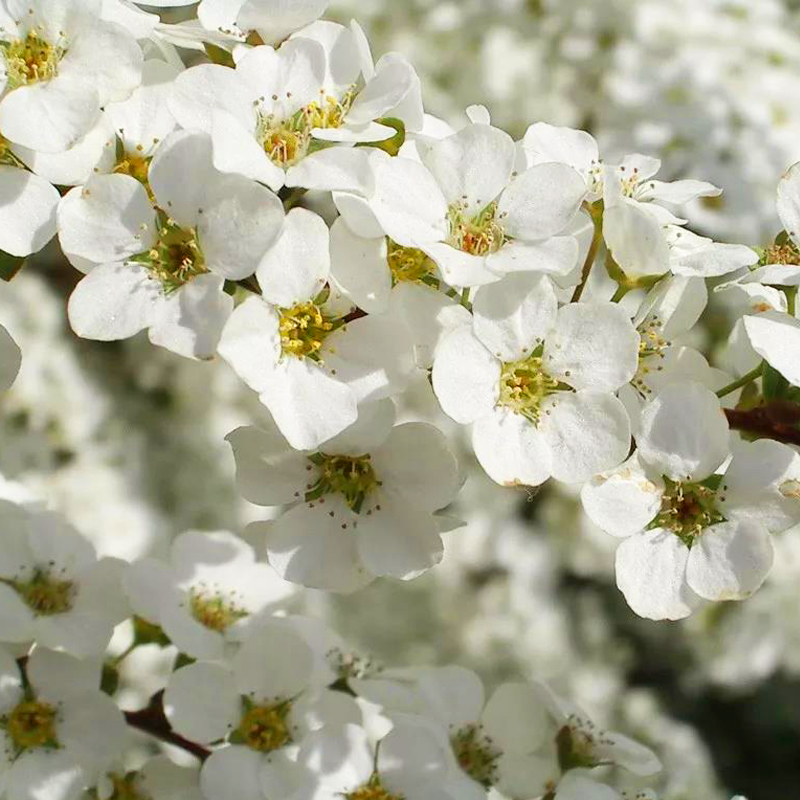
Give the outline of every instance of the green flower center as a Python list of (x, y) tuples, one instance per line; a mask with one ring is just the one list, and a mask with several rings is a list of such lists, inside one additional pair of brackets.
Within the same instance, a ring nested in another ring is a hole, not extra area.
[(542, 365), (543, 361), (541, 356), (537, 355), (515, 362), (503, 363), (500, 380), (500, 394), (498, 405), (510, 408), (513, 412), (524, 416), (538, 427), (543, 412), (541, 407), (544, 399), (555, 392), (568, 388), (545, 372)]
[(38, 616), (48, 616), (67, 612), (72, 608), (75, 592), (74, 584), (70, 581), (55, 579), (48, 570), (36, 569), (29, 581), (8, 580), (2, 581), (14, 589), (29, 608)]
[(190, 608), (193, 618), (209, 629), (222, 633), (238, 620), (248, 616), (247, 612), (239, 608), (219, 595), (208, 595), (200, 591), (191, 590), (190, 595)]
[(436, 265), (428, 255), (419, 249), (400, 245), (387, 237), (387, 245), (388, 249), (387, 260), (391, 273), (393, 286), (401, 282), (424, 283), (438, 286), (438, 282), (435, 277)]
[(596, 736), (601, 736), (602, 732), (596, 730), (591, 722), (581, 720), (571, 717), (567, 723), (558, 731), (556, 738), (557, 756), (562, 772), (574, 769), (592, 768), (598, 765), (595, 749)]
[(279, 327), (282, 354), (298, 357), (307, 357), (317, 361), (321, 361), (319, 352), (327, 336), (335, 327), (333, 320), (324, 315), (320, 308), (314, 302), (308, 301), (296, 305), (288, 309), (279, 309), (280, 320)]
[(502, 246), (506, 238), (502, 227), (497, 217), (497, 202), (492, 202), (476, 215), (469, 217), (465, 214), (465, 210), (458, 204), (451, 205), (448, 212), (448, 219), (450, 227), (450, 235), (447, 242), (457, 249), (478, 256), (484, 256), (498, 251)]
[(266, 753), (274, 751), (291, 743), (292, 737), (288, 718), (292, 705), (291, 701), (285, 700), (272, 705), (248, 706), (231, 740), (243, 744), (257, 751)]
[(456, 759), (463, 770), (478, 783), (488, 789), (497, 781), (497, 762), (501, 754), (494, 746), (490, 738), (483, 734), (479, 726), (472, 724), (459, 729), (451, 738), (451, 743)]
[(372, 490), (381, 485), (376, 475), (369, 455), (355, 456), (317, 454), (309, 455), (309, 460), (319, 468), (319, 477), (315, 484), (309, 485), (305, 497), (305, 501), (313, 501), (327, 494), (337, 493), (343, 496), (347, 504), (355, 513), (359, 513), (366, 497)]
[(200, 247), (196, 230), (191, 228), (182, 228), (173, 220), (159, 211), (159, 237), (153, 248), (133, 259), (147, 268), (153, 277), (161, 283), (165, 293), (170, 294), (197, 276), (208, 272), (203, 254)]
[(17, 705), (0, 723), (13, 743), (14, 747), (18, 753), (41, 747), (56, 748), (58, 744), (56, 734), (56, 727), (57, 711), (55, 707), (39, 700), (25, 700)]
[(687, 547), (691, 547), (694, 541), (706, 527), (725, 521), (725, 518), (716, 506), (718, 495), (716, 490), (698, 483), (676, 482), (664, 478), (666, 485), (659, 514), (651, 524), (650, 528), (660, 527), (669, 530), (681, 539)]
[(35, 30), (30, 30), (26, 37), (1, 45), (5, 52), (5, 57), (9, 88), (13, 89), (54, 78), (58, 73), (58, 65), (65, 53), (65, 49), (59, 46), (54, 46), (49, 43)]
[(379, 776), (375, 773), (368, 782), (354, 791), (345, 795), (346, 800), (404, 800), (404, 796), (392, 794), (383, 786)]

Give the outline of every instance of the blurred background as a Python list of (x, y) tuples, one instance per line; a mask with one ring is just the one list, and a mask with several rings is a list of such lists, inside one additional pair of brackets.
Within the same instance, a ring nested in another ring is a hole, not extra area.
[[(537, 676), (551, 680), (603, 722), (655, 746), (666, 766), (658, 788), (664, 800), (727, 800), (735, 791), (755, 800), (800, 798), (800, 529), (776, 538), (776, 567), (762, 590), (746, 603), (718, 604), (680, 623), (652, 623), (635, 617), (613, 583), (615, 540), (599, 531), (582, 515), (574, 488), (551, 484), (536, 493), (497, 487), (475, 465), (462, 434), (438, 413), (425, 381), (406, 400), (403, 415), (435, 420), (460, 447), (467, 484), (453, 512), (468, 524), (447, 535), (444, 565), (409, 585), (382, 580), (354, 597), (334, 598), (310, 591), (297, 595), (295, 608), (326, 617), (360, 650), (389, 665), (458, 662), (476, 669), (490, 681)], [(699, 203), (687, 212), (694, 229), (722, 240), (764, 244), (776, 234), (775, 185), (782, 172), (800, 158), (800, 1), (778, 0), (333, 0), (328, 17), (344, 22), (355, 16), (368, 33), (376, 56), (394, 49), (408, 55), (421, 75), (427, 111), (461, 126), (467, 105), (485, 103), (495, 123), (518, 138), (536, 120), (588, 129), (599, 141), (606, 161), (636, 151), (661, 157), (664, 179), (690, 177), (709, 180), (724, 188), (723, 198)], [(246, 523), (269, 514), (238, 499), (233, 483), (233, 460), (222, 437), (239, 424), (258, 421), (265, 412), (223, 363), (192, 363), (150, 346), (144, 337), (111, 345), (77, 340), (65, 323), (65, 300), (77, 278), (52, 246), (0, 292), (0, 318), (23, 348), (23, 368), (0, 417), (0, 473), (13, 484), (4, 491), (43, 496), (95, 542), (102, 552), (128, 558), (166, 550), (172, 537), (189, 528), (243, 530)], [(712, 357), (720, 351), (731, 325), (728, 308), (716, 303), (705, 316), (699, 344)]]

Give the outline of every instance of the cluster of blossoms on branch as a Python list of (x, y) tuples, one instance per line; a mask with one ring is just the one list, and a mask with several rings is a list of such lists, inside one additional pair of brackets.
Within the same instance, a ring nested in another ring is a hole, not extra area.
[[(410, 62), (393, 52), (374, 60), (362, 28), (319, 20), (327, 3), (308, 0), (201, 1), (194, 21), (168, 25), (124, 0), (0, 0), (0, 242), (3, 276), (8, 279), (55, 236), (67, 260), (81, 273), (68, 302), (69, 323), (79, 337), (111, 342), (146, 331), (152, 343), (189, 359), (223, 358), (265, 406), (264, 423), (229, 433), (241, 495), (275, 511), (240, 537), (228, 532), (182, 534), (166, 558), (126, 562), (102, 557), (57, 515), (4, 500), (0, 513), (1, 729), (5, 740), (1, 784), (10, 800), (90, 797), (331, 800), (460, 800), (498, 792), (514, 800), (620, 798), (603, 780), (614, 766), (648, 777), (660, 768), (653, 753), (621, 735), (597, 730), (583, 714), (537, 683), (502, 685), (486, 700), (478, 677), (457, 667), (374, 671), (313, 622), (286, 614), (285, 603), (298, 586), (353, 593), (377, 578), (414, 579), (442, 561), (444, 535), (460, 525), (447, 512), (464, 479), (446, 434), (430, 423), (398, 421), (397, 400), (421, 386), (453, 422), (469, 427), (474, 456), (491, 479), (507, 487), (538, 487), (550, 479), (578, 486), (587, 516), (621, 541), (616, 558), (617, 583), (634, 612), (653, 619), (685, 618), (702, 603), (747, 598), (763, 584), (773, 563), (772, 537), (800, 522), (800, 329), (794, 304), (800, 277), (800, 169), (789, 169), (777, 190), (783, 232), (765, 249), (718, 243), (690, 231), (680, 208), (721, 191), (705, 181), (658, 181), (659, 160), (638, 154), (607, 164), (589, 133), (536, 122), (519, 142), (492, 124), (487, 109), (472, 105), (458, 130), (424, 112), (420, 82)], [(113, 632), (126, 622), (132, 644), (175, 645), (174, 669), (146, 708), (124, 713), (113, 703), (115, 664), (103, 660)], [(714, 367), (685, 340), (706, 308), (709, 279), (742, 310), (730, 336), (727, 372)], [(190, 752), (203, 768), (181, 768), (160, 757), (128, 773), (125, 722)], [(9, 385), (20, 363), (18, 349), (0, 328), (0, 389)]]

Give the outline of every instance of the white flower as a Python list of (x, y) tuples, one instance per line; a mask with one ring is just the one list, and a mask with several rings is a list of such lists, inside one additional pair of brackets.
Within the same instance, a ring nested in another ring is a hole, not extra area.
[(165, 756), (156, 756), (134, 771), (113, 771), (101, 777), (96, 788), (98, 800), (119, 800), (123, 798), (140, 798), (145, 797), (151, 800), (203, 800), (199, 782), (199, 769), (191, 767), (179, 766), (171, 761)]
[(353, 423), (358, 416), (358, 404), (386, 397), (405, 387), (412, 366), (406, 338), (397, 336), (397, 324), (390, 318), (371, 316), (349, 322), (326, 304), (330, 262), (328, 229), (321, 217), (304, 209), (293, 209), (287, 216), (283, 233), (262, 260), (256, 272), (263, 297), (251, 297), (234, 310), (223, 332), (219, 346), (219, 353), (258, 395), (293, 448), (312, 450)]
[(0, 325), (0, 393), (8, 390), (15, 380), (21, 365), (21, 353), (19, 348), (6, 329)]
[(367, 196), (373, 212), (388, 236), (400, 246), (423, 249), (436, 263), (445, 282), (455, 287), (469, 287), (494, 282), (510, 271), (531, 270), (563, 275), (575, 268), (579, 248), (570, 226), (575, 222), (587, 190), (582, 177), (571, 167), (553, 162), (535, 165), (518, 175), (514, 173), (516, 150), (512, 139), (502, 131), (489, 125), (472, 123), (452, 135), (433, 142), (421, 150), (422, 165), (405, 157), (375, 160), (375, 191)]
[(87, 273), (71, 295), (68, 310), (71, 326), (78, 335), (105, 341), (129, 337), (147, 327), (151, 341), (187, 357), (210, 358), (214, 353), (222, 328), (233, 307), (233, 299), (222, 291), (225, 279), (238, 280), (251, 275), (281, 229), (284, 214), (281, 203), (271, 191), (243, 177), (219, 174), (211, 164), (211, 141), (202, 133), (176, 132), (161, 144), (147, 171), (147, 181), (154, 198), (151, 203), (146, 186), (128, 174), (98, 175), (84, 187), (71, 190), (61, 201), (59, 208), (60, 241), (65, 252)]
[[(206, 131), (214, 142), (214, 165), (222, 171), (239, 174), (263, 183), (278, 191), (282, 186), (360, 191), (371, 189), (370, 149), (328, 146), (332, 143), (364, 143), (381, 141), (395, 136), (395, 129), (374, 121), (385, 116), (404, 113), (400, 106), (418, 91), (418, 78), (409, 64), (399, 57), (384, 57), (374, 69), (370, 58), (362, 64), (360, 38), (348, 29), (332, 23), (318, 23), (276, 49), (266, 46), (252, 48), (239, 59), (235, 69), (214, 65), (200, 65), (187, 70), (176, 81), (170, 108), (181, 126)], [(411, 118), (421, 118), (421, 105), (418, 112), (410, 111)]]
[[(197, 10), (197, 16), (200, 22), (207, 30), (224, 33), (235, 39), (245, 41), (250, 33), (255, 32), (263, 43), (277, 45), (291, 34), (318, 19), (326, 10), (329, 0), (201, 0)], [(180, 5), (175, 2), (165, 2), (158, 5)]]
[(339, 800), (343, 797), (353, 800), (370, 800), (375, 797), (384, 800), (456, 800), (457, 795), (450, 793), (445, 786), (450, 756), (445, 746), (425, 719), (408, 716), (396, 720), (391, 731), (375, 745), (366, 730), (358, 725), (350, 724), (339, 727), (328, 726), (310, 734), (300, 748), (299, 761), (316, 779), (314, 785), (296, 795), (299, 800)]
[(60, 198), (58, 192), (47, 180), (21, 167), (21, 162), (4, 146), (0, 145), (0, 250), (15, 256), (24, 257), (40, 250), (52, 239), (56, 231), (56, 212)]
[(164, 697), (165, 712), (172, 726), (180, 735), (202, 744), (226, 740), (204, 763), (201, 773), (201, 787), (208, 800), (245, 800), (263, 796), (274, 797), (273, 790), (282, 787), (277, 796), (288, 797), (304, 777), (304, 771), (296, 764), (297, 750), (309, 732), (326, 725), (338, 726), (361, 721), (361, 714), (352, 698), (342, 693), (328, 690), (319, 685), (314, 656), (310, 648), (287, 620), (276, 620), (255, 628), (228, 665), (199, 662), (177, 670), (170, 678)]
[(707, 182), (688, 180), (666, 183), (651, 179), (660, 167), (660, 160), (640, 155), (626, 156), (617, 168), (605, 170), (603, 192), (605, 206), (603, 216), (603, 235), (609, 250), (627, 278), (634, 280), (662, 275), (670, 271), (677, 275), (708, 277), (719, 276), (756, 263), (759, 257), (753, 250), (742, 245), (716, 243), (707, 238), (699, 236), (681, 227), (686, 221), (675, 216), (658, 202), (683, 204), (697, 197), (718, 195), (721, 191)]
[(356, 424), (315, 450), (293, 451), (276, 429), (241, 428), (228, 435), (237, 463), (237, 485), (248, 500), (263, 505), (296, 504), (275, 521), (264, 524), (269, 562), (286, 580), (330, 591), (351, 592), (366, 585), (377, 576), (390, 576), (407, 580), (418, 576), (440, 561), (443, 553), (439, 522), (433, 512), (451, 503), (460, 485), (457, 464), (442, 433), (426, 423), (408, 423), (392, 427), (395, 411), (390, 400), (363, 408)]
[(123, 563), (116, 559), (106, 558), (98, 560), (91, 543), (54, 513), (28, 509), (3, 501), (0, 505), (0, 553), (0, 641), (20, 643), (30, 642), (83, 657), (102, 653), (110, 640), (114, 627), (127, 616), (128, 609), (120, 588), (119, 581)]
[(125, 99), (140, 82), (143, 56), (135, 39), (119, 25), (100, 19), (102, 0), (4, 0), (0, 6), (0, 36), (2, 40), (3, 82), (6, 92), (0, 103), (0, 129), (6, 139), (31, 149), (46, 152), (61, 152), (72, 146), (94, 125), (102, 107), (110, 102)]
[(747, 598), (759, 588), (773, 565), (773, 550), (770, 533), (783, 531), (800, 521), (800, 458), (790, 447), (768, 440), (738, 444), (723, 476), (712, 475), (728, 456), (728, 425), (715, 394), (697, 383), (674, 383), (663, 389), (643, 410), (636, 455), (618, 469), (595, 478), (584, 486), (581, 494), (585, 510), (598, 525), (611, 534), (625, 538), (616, 552), (617, 584), (636, 613), (652, 619), (676, 619), (688, 616), (701, 599), (715, 601)]
[(252, 548), (243, 540), (228, 532), (206, 532), (192, 531), (181, 534), (172, 542), (169, 564), (150, 558), (131, 564), (124, 576), (124, 585), (135, 613), (160, 627), (178, 649), (192, 657), (213, 660), (223, 658), (226, 643), (240, 641), (251, 627), (290, 598), (294, 588), (280, 580), (266, 564), (257, 563)]
[(613, 393), (633, 377), (638, 365), (639, 336), (622, 308), (610, 303), (584, 303), (567, 305), (558, 310), (554, 290), (546, 276), (520, 274), (507, 277), (502, 283), (481, 288), (475, 299), (473, 326), (461, 326), (445, 337), (436, 352), (433, 369), (433, 387), (445, 413), (461, 424), (473, 423), (472, 442), (477, 458), (490, 477), (501, 484), (538, 486), (552, 476), (566, 482), (579, 482), (624, 460), (630, 446), (630, 421), (623, 406)]
[(99, 690), (100, 675), (97, 663), (79, 660), (38, 647), (27, 660), (24, 668), (27, 682), (23, 683), (20, 667), (5, 649), (0, 648), (0, 740), (0, 777), (8, 800), (75, 800), (120, 756), (128, 740), (124, 718), (112, 699)]

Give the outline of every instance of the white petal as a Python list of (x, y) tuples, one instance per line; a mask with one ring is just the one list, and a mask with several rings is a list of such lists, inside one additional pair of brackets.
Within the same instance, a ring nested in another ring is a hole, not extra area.
[(431, 512), (443, 508), (451, 502), (459, 488), (458, 464), (444, 435), (434, 426), (419, 422), (411, 422), (394, 427), (386, 442), (372, 452), (372, 463), (384, 486), (404, 496), (418, 508)]
[(402, 496), (384, 488), (374, 498), (370, 497), (371, 508), (358, 517), (356, 534), (359, 558), (366, 569), (374, 575), (395, 577), (404, 580), (414, 579), (440, 562), (443, 555), (443, 545), (436, 520), (431, 514), (411, 504), (406, 496)]
[(237, 174), (265, 184), (277, 192), (283, 185), (285, 178), (284, 170), (271, 161), (263, 148), (254, 138), (253, 131), (248, 129), (230, 112), (222, 110), (212, 111), (211, 135), (213, 143), (213, 161), (215, 168), (223, 172)]
[(501, 196), (498, 209), (502, 226), (509, 235), (527, 241), (546, 238), (555, 235), (564, 230), (576, 216), (587, 191), (585, 182), (574, 168), (553, 162), (534, 166), (515, 178)]
[(329, 0), (245, 0), (238, 18), (239, 24), (245, 29), (256, 29), (266, 43), (277, 45), (290, 34), (304, 27), (320, 17), (325, 11)]
[(268, 248), (275, 242), (281, 231), (284, 220), (284, 210), (281, 202), (271, 190), (237, 174), (214, 180), (202, 201), (202, 211), (197, 228), (202, 250), (210, 271), (232, 280), (238, 280), (253, 274)]
[(443, 339), (437, 349), (433, 366), (432, 379), (434, 391), (445, 412), (457, 422), (467, 424), (489, 413), (498, 399), (501, 364), (474, 335), (470, 326), (465, 325), (454, 330)]
[(513, 362), (528, 356), (545, 337), (555, 323), (558, 303), (552, 282), (545, 276), (523, 272), (510, 275), (501, 282), (479, 288), (473, 304), (474, 333), (494, 356), (504, 362)]
[(513, 755), (520, 755), (536, 751), (542, 747), (548, 734), (553, 732), (546, 714), (545, 706), (539, 693), (533, 685), (525, 683), (504, 683), (495, 690), (489, 700), (481, 718), (486, 734), (495, 742), (499, 749)]
[(320, 365), (306, 358), (287, 356), (278, 363), (268, 383), (261, 389), (260, 399), (269, 409), (282, 433), (293, 448), (304, 450), (314, 450), (323, 442), (338, 434), (357, 420), (357, 409), (356, 396), (349, 386), (331, 375)]
[(26, 256), (41, 249), (56, 234), (56, 211), (59, 201), (58, 192), (49, 182), (38, 176), (10, 166), (0, 166), (0, 249), (17, 256)]
[(209, 800), (265, 800), (258, 777), (263, 759), (263, 754), (244, 746), (228, 746), (215, 751), (204, 763), (201, 770), (200, 781), (203, 796)]
[(368, 313), (382, 313), (387, 307), (392, 286), (391, 274), (387, 262), (387, 245), (385, 237), (373, 238), (363, 238), (353, 233), (341, 217), (334, 222), (330, 233), (331, 276), (343, 294)]
[(406, 97), (413, 87), (416, 74), (408, 61), (381, 61), (374, 76), (368, 80), (364, 88), (358, 95), (347, 115), (347, 122), (358, 125), (367, 123), (385, 116)]
[(335, 437), (323, 443), (320, 447), (321, 451), (330, 454), (359, 456), (374, 451), (386, 441), (392, 430), (396, 415), (395, 406), (391, 399), (386, 398), (375, 402), (360, 405), (357, 421)]
[(366, 731), (358, 726), (350, 724), (341, 727), (320, 729), (309, 734), (301, 745), (298, 762), (308, 768), (330, 792), (331, 797), (343, 796), (353, 791), (365, 783), (371, 777), (374, 766), (374, 754)]
[(567, 483), (582, 482), (603, 471), (614, 468), (624, 460), (630, 448), (630, 421), (624, 406), (614, 395), (586, 390), (575, 393), (559, 392), (551, 398), (546, 399), (543, 404), (544, 415), (540, 427), (541, 432), (551, 451), (553, 477)]
[(614, 391), (631, 380), (638, 368), (640, 337), (623, 308), (614, 303), (596, 302), (568, 304), (559, 310), (554, 327), (545, 340), (543, 365), (548, 374), (579, 390)]
[(76, 764), (72, 755), (66, 752), (53, 752), (42, 749), (30, 751), (15, 762), (13, 767), (7, 774), (5, 788), (7, 800), (76, 800), (82, 793), (87, 781), (87, 777), (83, 770)]
[(791, 166), (782, 177), (778, 184), (777, 193), (777, 210), (784, 228), (789, 235), (796, 243), (800, 238), (800, 161)]
[(273, 423), (265, 429), (248, 426), (239, 427), (225, 437), (232, 447), (235, 460), (237, 489), (250, 502), (267, 506), (292, 502), (297, 499), (305, 484), (309, 463), (305, 454), (292, 449)]
[(500, 129), (485, 125), (469, 124), (457, 133), (434, 143), (423, 155), (423, 162), (437, 182), (448, 204), (457, 204), (467, 217), (472, 217), (494, 200), (507, 185), (511, 177), (515, 159), (515, 149), (512, 139)]
[(57, 728), (57, 734), (65, 749), (88, 771), (107, 769), (120, 757), (128, 743), (128, 730), (122, 713), (113, 699), (103, 693), (94, 690), (90, 693), (70, 696), (64, 699), (61, 705), (63, 717)]
[(380, 161), (375, 169), (375, 191), (369, 197), (370, 207), (385, 231), (393, 240), (404, 246), (412, 247), (423, 242), (436, 242), (444, 239), (448, 231), (447, 220), (447, 203), (436, 181), (429, 171), (420, 163), (400, 157)]
[(621, 800), (621, 796), (609, 786), (605, 785), (573, 772), (567, 772), (559, 783), (555, 796), (556, 800)]
[(700, 197), (717, 197), (722, 194), (722, 190), (709, 182), (689, 179), (667, 182), (653, 180), (647, 181), (644, 185), (644, 195), (642, 199), (646, 198), (674, 204), (685, 204)]
[(642, 412), (637, 444), (641, 458), (664, 475), (674, 480), (701, 480), (709, 476), (728, 455), (728, 424), (718, 399), (710, 390), (698, 383), (688, 382), (670, 384), (645, 406)]
[(480, 417), (473, 425), (471, 441), (476, 457), (487, 474), (497, 483), (506, 486), (539, 486), (552, 475), (551, 451), (540, 431), (527, 418), (508, 409), (499, 408), (487, 415)]
[(758, 263), (758, 255), (750, 248), (743, 245), (712, 242), (682, 255), (678, 254), (673, 250), (670, 266), (672, 272), (679, 275), (696, 276), (705, 278), (725, 275), (745, 267), (753, 266)]
[(699, 596), (712, 601), (739, 600), (749, 597), (760, 587), (773, 566), (774, 552), (770, 534), (759, 522), (743, 521), (722, 523), (706, 528), (694, 542), (690, 552), (686, 572), (686, 579), (689, 585)]
[(356, 532), (353, 528), (354, 515), (339, 496), (328, 496), (323, 503), (303, 504), (293, 508), (272, 524), (267, 542), (268, 560), (281, 577), (294, 583), (333, 592), (349, 593), (361, 588), (372, 580), (372, 576), (365, 571), (358, 558)]
[(800, 386), (800, 360), (796, 357), (800, 349), (800, 321), (786, 314), (774, 311), (769, 311), (758, 315), (748, 315), (743, 318), (743, 323), (753, 349), (795, 386)]
[(329, 236), (328, 227), (320, 216), (306, 209), (294, 208), (287, 214), (282, 232), (260, 261), (256, 273), (265, 299), (278, 306), (288, 308), (315, 297), (326, 283), (330, 267)]
[(7, 94), (0, 102), (0, 128), (6, 138), (15, 143), (37, 151), (55, 153), (67, 150), (89, 131), (96, 121), (100, 111), (98, 91), (87, 82), (63, 76), (51, 80), (21, 87)]
[(488, 257), (475, 255), (455, 248), (449, 244), (442, 242), (430, 242), (421, 245), (421, 249), (435, 261), (445, 282), (454, 287), (460, 288), (465, 287), (481, 286), (499, 281), (502, 276), (488, 267)]
[(635, 278), (666, 273), (669, 269), (670, 257), (669, 248), (661, 226), (657, 220), (637, 203), (624, 198), (620, 203), (612, 206), (606, 206), (603, 222), (603, 233), (606, 244), (614, 259), (628, 277)]
[(157, 236), (156, 215), (143, 185), (128, 175), (96, 175), (85, 187), (77, 187), (68, 192), (61, 201), (58, 208), (59, 240), (65, 252), (100, 264), (123, 261), (130, 256), (145, 252), (155, 243)]
[(154, 318), (156, 306), (163, 300), (162, 289), (145, 268), (132, 264), (109, 263), (95, 268), (79, 282), (69, 299), (68, 314), (71, 327), (78, 336), (103, 341), (110, 341), (129, 337), (148, 327)]
[(532, 125), (527, 129), (523, 141), (523, 147), (534, 163), (558, 162), (569, 165), (585, 176), (588, 174), (588, 170), (599, 161), (598, 144), (591, 135), (581, 130), (555, 126), (540, 122)]
[(685, 618), (690, 615), (698, 600), (687, 584), (685, 578), (686, 568), (689, 557), (689, 549), (670, 531), (658, 528), (626, 538), (618, 547), (616, 557), (616, 572), (617, 586), (623, 593), (632, 610), (642, 617), (657, 620), (667, 619), (674, 620)]
[(427, 714), (432, 716), (450, 730), (478, 723), (485, 703), (483, 683), (476, 673), (463, 667), (453, 665), (441, 667), (423, 668), (416, 684), (424, 699)]
[(496, 252), (489, 255), (486, 261), (491, 270), (501, 273), (507, 273), (531, 271), (560, 276), (568, 275), (578, 265), (579, 243), (575, 236), (561, 235), (534, 242), (519, 240), (508, 241)]
[(445, 750), (447, 740), (442, 741), (434, 727), (423, 718), (406, 717), (395, 722), (393, 729), (381, 741), (377, 757), (377, 769), (382, 781), (389, 791), (405, 794), (419, 788), (423, 788), (443, 783), (447, 768), (451, 765), (447, 757), (451, 754)]
[(151, 319), (149, 337), (152, 343), (166, 348), (187, 358), (212, 359), (216, 351), (223, 328), (233, 309), (234, 299), (223, 291), (223, 278), (213, 274), (203, 274), (195, 277), (183, 286), (166, 296)]
[(292, 699), (309, 687), (313, 669), (313, 653), (301, 635), (283, 621), (278, 620), (261, 625), (252, 632), (233, 658), (231, 663), (239, 693), (250, 696), (256, 703), (276, 699)]
[(346, 191), (364, 194), (372, 191), (374, 183), (374, 175), (369, 148), (329, 147), (317, 151), (305, 157), (296, 165), (289, 168), (286, 175), (286, 186), (299, 187), (320, 191)]

